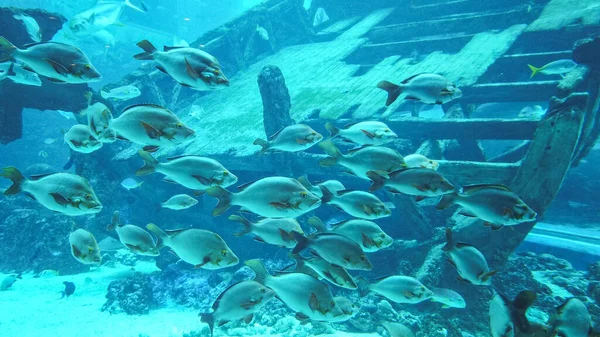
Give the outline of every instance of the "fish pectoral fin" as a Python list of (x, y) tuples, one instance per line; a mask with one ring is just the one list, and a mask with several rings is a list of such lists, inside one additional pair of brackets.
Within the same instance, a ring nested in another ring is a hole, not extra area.
[(286, 231), (280, 228), (279, 231), (281, 237), (283, 241), (288, 242), (292, 242), (294, 239), (292, 235)]
[(210, 186), (212, 184), (213, 180), (211, 179), (209, 179), (199, 175), (192, 175), (192, 177), (199, 181), (201, 183), (206, 186)]
[(68, 75), (70, 73), (69, 70), (62, 65), (53, 60), (49, 59), (46, 58), (45, 61), (50, 64), (57, 73), (64, 76)]
[(265, 243), (266, 243), (265, 240), (258, 236), (255, 236), (253, 239), (258, 242)]
[(93, 134), (98, 134), (98, 132), (95, 125), (93, 117), (92, 119), (90, 119), (89, 127), (92, 131)]
[(375, 134), (372, 133), (366, 130), (363, 129), (359, 130), (365, 134), (365, 135), (371, 139), (375, 138), (376, 137)]
[(67, 82), (65, 81), (53, 78), (47, 77), (48, 80), (54, 83), (61, 84), (63, 84)]
[(415, 199), (416, 202), (419, 202), (425, 199), (427, 197), (423, 196), (416, 196)]
[(428, 191), (429, 190), (429, 186), (425, 185), (413, 185), (413, 187), (422, 192)]
[(298, 319), (300, 321), (305, 321), (309, 320), (309, 317), (302, 313), (298, 312), (296, 312), (295, 315), (296, 319)]
[(279, 210), (286, 209), (292, 208), (291, 207), (291, 205), (287, 204), (289, 203), (277, 202), (271, 202), (269, 204)]
[(465, 209), (461, 209), (458, 213), (458, 214), (468, 217), (476, 217), (476, 215), (474, 215), (474, 214), (470, 212)]
[(230, 320), (221, 320), (223, 321), (219, 321), (217, 325), (219, 327), (220, 327), (230, 322), (228, 321)]
[(253, 318), (253, 314), (250, 314), (246, 316), (243, 319), (244, 323), (249, 324), (251, 323)]
[(415, 294), (409, 291), (405, 291), (404, 293), (404, 297), (408, 299), (411, 299), (417, 297)]
[(311, 310), (316, 311), (319, 309), (319, 304), (318, 299), (315, 293), (312, 293), (309, 302), (309, 308), (310, 306)]
[(202, 78), (193, 68), (188, 61), (187, 58), (184, 57), (185, 62), (186, 66), (186, 71), (189, 76), (193, 79), (196, 80), (194, 79)]
[(296, 138), (296, 142), (301, 145), (305, 145), (305, 144), (309, 143), (308, 140), (299, 138)]
[(78, 141), (73, 140), (69, 140), (70, 143), (77, 148), (83, 147), (83, 143)]
[(159, 148), (159, 146), (151, 145), (147, 145), (149, 146), (145, 146), (144, 145), (143, 150), (147, 152), (152, 153), (156, 152)]
[(487, 272), (483, 272), (477, 276), (479, 277), (478, 278), (485, 282), (486, 281), (498, 272), (498, 270), (493, 270), (491, 271)]
[(57, 203), (62, 206), (65, 206), (71, 203), (69, 200), (60, 194), (58, 193), (50, 193), (50, 194)]
[(451, 264), (452, 266), (456, 267), (456, 266), (455, 262), (451, 259), (447, 259), (447, 262)]
[(142, 251), (139, 246), (129, 244), (126, 244), (124, 245), (132, 251), (135, 252), (140, 252)]
[(397, 194), (401, 194), (401, 192), (400, 191), (396, 189), (391, 187), (387, 187), (387, 190), (392, 193)]
[(156, 69), (157, 69), (162, 72), (168, 75), (168, 73), (165, 68), (161, 65), (156, 65)]
[(80, 258), (82, 257), (82, 253), (81, 252), (75, 245), (71, 245), (72, 250), (73, 254), (76, 258)]
[(468, 280), (460, 276), (457, 276), (457, 280), (460, 281), (468, 283), (473, 283)]
[(193, 268), (197, 269), (201, 268), (208, 263), (211, 262), (211, 258), (209, 256), (205, 256), (203, 259), (202, 263), (195, 265), (195, 267)]
[(410, 100), (420, 100), (419, 98), (414, 96), (409, 95), (407, 96), (403, 99)]
[(374, 214), (373, 210), (369, 207), (368, 206), (363, 204), (363, 210), (365, 213), (365, 214), (370, 216), (370, 215)]
[(251, 301), (250, 301), (248, 302), (242, 303), (241, 302), (240, 307), (246, 310), (249, 310), (253, 308), (259, 303)]
[(372, 239), (367, 236), (363, 233), (361, 233), (362, 237), (362, 242), (364, 247), (369, 248), (374, 246), (375, 245)]
[(145, 130), (148, 136), (152, 139), (159, 139), (164, 134), (149, 124), (143, 121), (141, 121), (141, 123)]

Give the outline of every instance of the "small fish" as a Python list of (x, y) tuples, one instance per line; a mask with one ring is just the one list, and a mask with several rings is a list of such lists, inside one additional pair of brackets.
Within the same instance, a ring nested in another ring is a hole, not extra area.
[(21, 279), (21, 275), (19, 274), (13, 274), (5, 277), (0, 284), (0, 291), (4, 291), (10, 289), (15, 282), (19, 279)]
[(301, 273), (286, 273), (275, 276), (270, 275), (260, 260), (249, 260), (244, 263), (255, 272), (255, 281), (275, 291), (277, 297), (292, 310), (297, 312), (297, 316), (308, 318), (318, 321), (326, 321), (344, 315), (341, 309), (336, 303), (329, 287), (324, 283), (312, 276)]
[(253, 234), (256, 241), (275, 245), (282, 247), (291, 248), (295, 247), (297, 243), (292, 234), (294, 231), (303, 234), (303, 231), (298, 221), (292, 218), (279, 218), (275, 219), (267, 218), (262, 219), (255, 223), (253, 223), (241, 216), (235, 215), (231, 215), (228, 219), (232, 221), (236, 221), (245, 226), (241, 231), (233, 234), (236, 236), (241, 236), (249, 233)]
[(117, 134), (110, 126), (113, 119), (113, 115), (108, 107), (102, 103), (96, 102), (81, 112), (87, 116), (89, 130), (92, 136), (102, 143), (110, 143), (115, 142), (117, 138)]
[(155, 60), (158, 64), (157, 69), (170, 76), (179, 83), (184, 86), (197, 90), (212, 90), (224, 87), (229, 86), (229, 81), (222, 72), (218, 61), (215, 57), (200, 49), (185, 47), (164, 47), (164, 51), (159, 51), (147, 40), (143, 40), (136, 44), (145, 51), (133, 57), (138, 60)]
[(549, 319), (548, 324), (550, 327), (550, 336), (579, 337), (592, 337), (599, 336), (600, 334), (592, 328), (592, 318), (585, 304), (577, 298), (569, 298), (555, 310), (558, 311)]
[(490, 325), (492, 337), (521, 336), (550, 336), (547, 332), (547, 327), (531, 322), (527, 319), (526, 312), (536, 299), (536, 294), (530, 291), (521, 291), (512, 302), (502, 294), (496, 293), (490, 302), (489, 309)]
[(450, 289), (440, 288), (431, 288), (433, 293), (431, 297), (431, 301), (441, 303), (443, 308), (466, 308), (466, 303), (463, 297), (458, 293)]
[(166, 163), (158, 162), (150, 153), (140, 150), (139, 154), (144, 161), (145, 165), (135, 172), (139, 176), (155, 173), (163, 173), (166, 177), (167, 181), (177, 183), (187, 188), (202, 191), (214, 186), (219, 186), (225, 188), (236, 183), (238, 179), (235, 175), (225, 168), (222, 164), (215, 160), (210, 158), (192, 155), (185, 155), (168, 158)]
[(426, 168), (438, 171), (439, 166), (439, 162), (434, 160), (429, 159), (421, 154), (412, 154), (404, 157), (405, 162), (408, 168)]
[(335, 318), (328, 320), (328, 322), (344, 322), (349, 320), (358, 314), (360, 310), (360, 306), (357, 304), (342, 296), (335, 296), (334, 300), (337, 306), (342, 310), (343, 314)]
[(103, 146), (103, 143), (97, 140), (92, 134), (89, 126), (81, 124), (76, 124), (69, 129), (64, 135), (64, 140), (70, 148), (74, 151), (82, 153), (91, 153), (99, 149)]
[(433, 293), (418, 280), (415, 277), (395, 275), (396, 276), (389, 276), (378, 280), (377, 282), (370, 284), (363, 280), (359, 279), (360, 287), (361, 285), (361, 296), (366, 296), (369, 292), (373, 292), (382, 296), (392, 301), (397, 303), (416, 304), (430, 299)]
[(41, 150), (38, 154), (39, 157), (46, 158), (49, 156), (47, 152), (42, 150), (42, 152)]
[(578, 65), (578, 64), (573, 61), (569, 59), (563, 59), (561, 60), (554, 61), (543, 66), (538, 68), (530, 64), (528, 66), (532, 72), (530, 78), (534, 77), (538, 73), (549, 75), (559, 75), (563, 78), (565, 74), (574, 70)]
[(132, 85), (125, 86), (114, 88), (108, 91), (101, 90), (101, 96), (105, 99), (109, 99), (125, 101), (139, 96), (141, 95), (141, 91), (136, 87)]
[(411, 329), (400, 323), (395, 322), (383, 321), (380, 324), (383, 326), (388, 333), (390, 337), (413, 337), (415, 336)]
[(46, 269), (48, 270), (44, 270), (34, 276), (34, 278), (50, 278), (60, 276), (60, 272), (58, 270), (54, 270)]
[[(2, 69), (3, 73), (0, 76), (0, 81), (6, 78), (11, 79), (15, 83), (26, 85), (35, 86), (41, 86), (42, 83), (37, 73), (26, 69), (22, 65), (12, 62), (10, 62), (7, 69)], [(7, 65), (5, 63), (1, 65)]]
[(355, 143), (359, 145), (382, 145), (391, 142), (399, 137), (384, 123), (376, 121), (365, 121), (367, 122), (362, 122), (347, 124), (343, 129), (339, 129), (330, 123), (326, 123), (325, 127), (331, 134), (331, 139), (334, 138), (339, 137), (345, 141)]
[(302, 124), (296, 124), (294, 125), (288, 126), (281, 129), (273, 135), (269, 137), (268, 141), (261, 139), (256, 139), (253, 144), (262, 146), (260, 153), (261, 155), (269, 151), (298, 152), (299, 151), (305, 150), (317, 144), (323, 137), (309, 126)]
[(153, 224), (148, 224), (146, 228), (156, 235), (158, 239), (157, 246), (158, 249), (167, 246), (182, 260), (195, 266), (195, 268), (200, 268), (212, 270), (230, 267), (239, 263), (239, 259), (231, 250), (219, 235), (210, 231), (192, 228), (186, 229), (173, 230), (165, 232), (157, 226)]
[(117, 1), (98, 1), (95, 5), (88, 9), (75, 15), (64, 24), (62, 30), (76, 38), (81, 38), (95, 34), (112, 25), (122, 25), (119, 20), (125, 6), (142, 13), (147, 13), (147, 8), (142, 0), (138, 6), (134, 5), (130, 0), (119, 0)]
[(407, 78), (398, 85), (387, 81), (382, 81), (378, 83), (377, 87), (388, 92), (388, 97), (385, 105), (389, 106), (401, 96), (403, 99), (414, 100), (427, 104), (442, 104), (462, 96), (462, 91), (453, 83), (441, 75), (428, 73), (421, 73)]
[(102, 206), (91, 186), (85, 178), (69, 173), (51, 173), (31, 177), (31, 180), (25, 178), (18, 169), (11, 167), (6, 167), (0, 172), (0, 176), (11, 180), (13, 184), (4, 192), (4, 195), (13, 195), (23, 192), (48, 209), (72, 216), (97, 213), (101, 211)]
[(315, 27), (319, 26), (328, 21), (329, 21), (329, 18), (324, 9), (325, 8), (320, 7), (316, 10), (315, 15), (313, 21), (313, 27)]
[(342, 235), (347, 237), (358, 243), (365, 252), (375, 252), (390, 246), (395, 241), (388, 235), (375, 223), (371, 221), (360, 219), (345, 220), (332, 225), (332, 230), (328, 229), (322, 221), (317, 217), (312, 217), (308, 219), (308, 223), (312, 226), (319, 232), (330, 232)]
[(71, 119), (75, 120), (76, 119), (74, 114), (72, 113), (74, 112), (69, 112), (61, 110), (57, 110), (61, 116), (62, 116), (68, 120)]
[(314, 186), (304, 175), (296, 179), (308, 190), (316, 195), (320, 198), (322, 198), (323, 194), (321, 186), (326, 187), (334, 196), (337, 192), (348, 189), (341, 183), (337, 180), (328, 180), (316, 183)]
[(496, 270), (491, 271), (484, 256), (478, 249), (471, 245), (465, 243), (453, 241), (452, 229), (448, 228), (446, 230), (446, 237), (447, 243), (443, 246), (442, 250), (448, 254), (450, 263), (455, 267), (459, 275), (458, 279), (467, 282), (477, 285), (491, 285), (491, 277), (498, 271)]
[(520, 118), (541, 118), (545, 115), (546, 111), (547, 110), (543, 109), (540, 105), (535, 105), (531, 106), (528, 106), (524, 108), (519, 112), (517, 117)]
[(89, 264), (100, 265), (102, 260), (101, 253), (100, 249), (92, 233), (80, 228), (71, 233), (69, 237), (69, 241), (71, 249), (72, 256), (78, 261), (84, 264)]
[(66, 281), (63, 282), (65, 289), (61, 292), (62, 296), (61, 299), (65, 297), (67, 297), (67, 298), (75, 292), (76, 287), (74, 283)]
[(389, 173), (386, 175), (381, 175), (373, 171), (367, 172), (367, 176), (371, 178), (372, 184), (368, 190), (372, 192), (384, 186), (393, 193), (401, 193), (416, 196), (418, 201), (426, 197), (435, 197), (456, 192), (455, 187), (438, 172), (434, 170), (426, 168), (406, 168)]
[(292, 251), (292, 254), (298, 254), (305, 250), (310, 250), (314, 254), (331, 263), (347, 269), (356, 270), (372, 270), (372, 264), (360, 246), (354, 241), (349, 238), (339, 234), (331, 233), (316, 233), (306, 237), (297, 232), (294, 232), (294, 237), (298, 243)]
[(454, 204), (458, 204), (464, 208), (459, 214), (471, 217), (476, 217), (486, 222), (486, 225), (490, 225), (492, 229), (496, 230), (504, 226), (508, 226), (515, 225), (526, 222), (535, 221), (537, 213), (533, 210), (513, 192), (506, 186), (493, 184), (463, 186), (463, 193), (456, 192), (444, 195), (437, 206), (438, 210), (446, 209)]
[(39, 25), (35, 19), (25, 14), (16, 14), (12, 16), (17, 20), (22, 21), (22, 22), (26, 29), (29, 35), (30, 39), (34, 41), (35, 42), (40, 42), (42, 38), (42, 33), (41, 33)]
[(55, 138), (48, 138), (44, 140), (44, 142), (47, 146), (48, 145), (55, 143), (57, 139)]
[(55, 42), (42, 42), (27, 46), (24, 50), (16, 47), (5, 38), (0, 36), (0, 63), (8, 61), (15, 60), (23, 63), (30, 69), (38, 74), (46, 77), (51, 81), (57, 83), (72, 83), (72, 84), (93, 82), (101, 80), (101, 75), (94, 67), (86, 55), (79, 49), (71, 45)]
[(211, 313), (203, 313), (199, 314), (201, 321), (209, 325), (210, 332), (210, 336), (213, 336), (214, 325), (220, 326), (230, 321), (244, 319), (247, 324), (251, 322), (253, 315), (257, 311), (276, 295), (274, 291), (255, 281), (251, 280), (247, 280), (234, 284), (223, 291), (218, 297), (213, 304)]
[(351, 151), (347, 154), (342, 154), (336, 146), (329, 140), (319, 143), (319, 146), (326, 152), (329, 157), (319, 161), (320, 166), (325, 167), (329, 167), (338, 164), (343, 166), (348, 169), (345, 173), (369, 180), (367, 172), (372, 171), (379, 173), (388, 173), (407, 167), (404, 158), (395, 150), (381, 146), (365, 146)]
[(126, 178), (121, 182), (121, 186), (128, 190), (136, 189), (137, 188), (141, 187), (144, 182), (144, 181), (139, 182), (132, 178)]
[(320, 198), (310, 192), (301, 184), (296, 180), (291, 178), (274, 176), (261, 179), (238, 187), (240, 192), (236, 193), (232, 193), (219, 186), (214, 186), (206, 190), (207, 194), (220, 200), (212, 212), (213, 216), (218, 216), (227, 210), (232, 205), (238, 205), (249, 211), (261, 216), (277, 218), (284, 217), (297, 217), (319, 207), (321, 203)]
[(269, 39), (269, 35), (266, 29), (258, 24), (257, 23), (256, 30), (257, 33), (263, 40), (268, 41)]
[(199, 201), (190, 196), (186, 194), (179, 194), (174, 196), (173, 196), (166, 201), (161, 204), (161, 207), (170, 209), (175, 210), (183, 210), (191, 207), (197, 204)]
[(334, 196), (326, 187), (322, 187), (323, 195), (321, 199), (322, 203), (326, 203), (332, 205), (357, 218), (372, 220), (391, 216), (392, 212), (379, 198), (373, 194), (367, 192), (361, 191), (348, 190), (340, 191)]
[(107, 228), (108, 232), (114, 230), (117, 232), (120, 242), (131, 251), (138, 255), (149, 256), (159, 256), (159, 248), (151, 235), (143, 229), (137, 226), (129, 224), (121, 224), (119, 221), (119, 212), (115, 211), (113, 214), (112, 222)]
[(140, 104), (126, 107), (120, 116), (112, 120), (110, 127), (121, 137), (137, 144), (156, 147), (161, 146), (169, 147), (176, 146), (195, 134), (195, 132), (187, 126), (171, 111), (163, 107), (152, 104)]
[(310, 274), (310, 272), (305, 272), (306, 268), (312, 269), (319, 277), (328, 281), (340, 287), (348, 289), (356, 289), (357, 285), (351, 275), (343, 267), (329, 262), (320, 257), (316, 256), (305, 258), (298, 254), (292, 254), (291, 256), (296, 262), (296, 271)]

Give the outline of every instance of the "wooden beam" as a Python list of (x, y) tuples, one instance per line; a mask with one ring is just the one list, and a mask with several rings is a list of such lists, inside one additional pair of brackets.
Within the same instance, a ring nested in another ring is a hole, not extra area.
[(494, 83), (480, 84), (468, 87), (461, 88), (463, 93), (460, 101), (468, 103), (490, 103), (513, 102), (522, 102), (545, 101), (556, 93), (557, 87), (559, 81), (551, 80), (553, 81), (534, 81), (522, 82)]
[(451, 182), (457, 185), (490, 184), (509, 184), (515, 177), (520, 164), (512, 163), (494, 163), (482, 162), (460, 161), (449, 161), (439, 160), (440, 165), (438, 171)]

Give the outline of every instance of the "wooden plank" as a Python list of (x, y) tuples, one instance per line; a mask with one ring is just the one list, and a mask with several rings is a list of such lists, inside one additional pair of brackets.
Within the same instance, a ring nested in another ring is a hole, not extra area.
[(521, 82), (499, 83), (479, 84), (468, 87), (461, 87), (463, 94), (460, 100), (464, 103), (483, 103), (520, 102), (545, 101), (556, 93), (556, 88), (559, 82), (555, 80), (549, 81), (535, 81)]
[(454, 184), (461, 186), (476, 184), (502, 184), (507, 185), (515, 178), (520, 164), (512, 163), (492, 163), (484, 162), (462, 161), (450, 161), (440, 160), (438, 172), (444, 175), (444, 177)]

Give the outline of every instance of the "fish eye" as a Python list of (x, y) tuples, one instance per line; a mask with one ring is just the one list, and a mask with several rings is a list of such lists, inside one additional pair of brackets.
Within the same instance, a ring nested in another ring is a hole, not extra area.
[(367, 257), (363, 254), (361, 254), (360, 258), (363, 262), (366, 258)]
[(300, 194), (302, 198), (305, 198), (309, 195), (305, 192), (301, 192)]
[(177, 123), (176, 126), (178, 128), (182, 128), (183, 124), (181, 123)]
[(85, 197), (86, 200), (91, 200), (92, 198), (93, 197), (89, 194), (86, 194)]
[(220, 71), (218, 70), (214, 70), (214, 74), (217, 75), (221, 74), (220, 73)]
[(90, 70), (91, 68), (92, 67), (88, 64), (87, 64), (83, 67), (87, 70)]
[(227, 256), (228, 252), (226, 250), (222, 250), (221, 253), (222, 256)]
[(224, 176), (228, 176), (229, 174), (229, 172), (228, 171), (224, 171), (223, 174)]
[(381, 238), (385, 238), (386, 236), (386, 234), (382, 233), (380, 235)]

